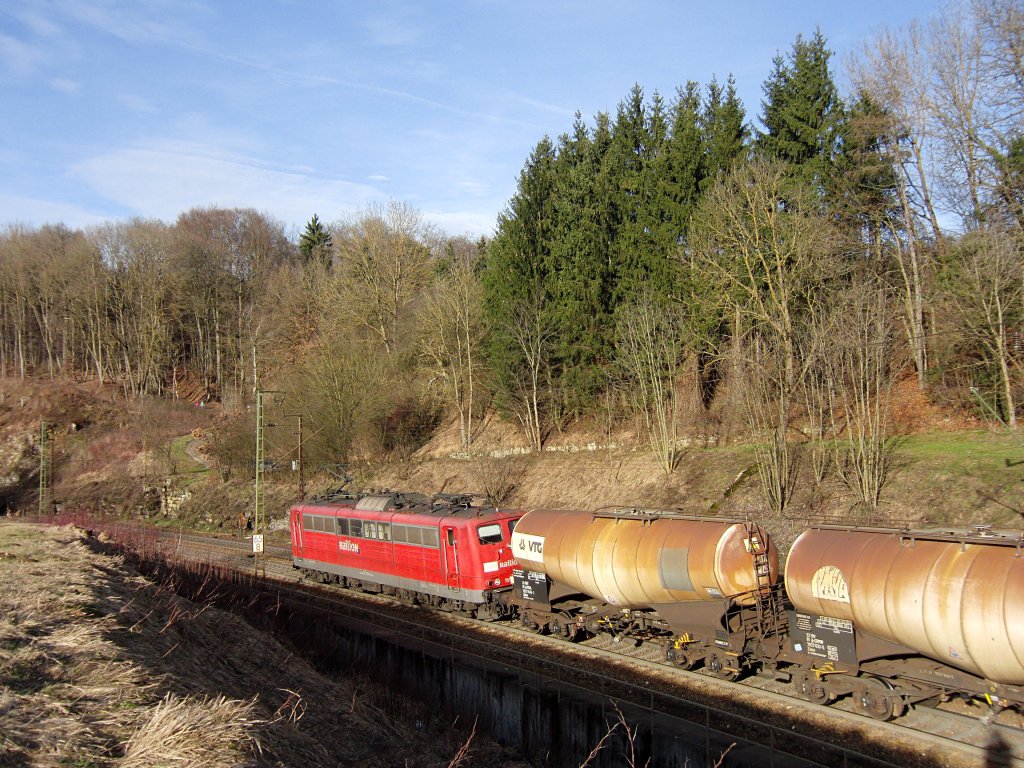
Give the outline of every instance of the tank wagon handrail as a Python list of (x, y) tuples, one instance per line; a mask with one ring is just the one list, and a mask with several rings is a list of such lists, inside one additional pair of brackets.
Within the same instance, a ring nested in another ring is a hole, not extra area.
[(594, 518), (623, 519), (636, 519), (648, 521), (659, 519), (670, 519), (703, 522), (721, 523), (727, 525), (744, 524), (752, 522), (749, 518), (737, 517), (709, 516), (696, 513), (689, 513), (678, 511), (641, 508), (637, 507), (622, 507), (618, 508), (599, 508), (591, 513)]
[(931, 541), (971, 543), (982, 543), (989, 545), (1015, 547), (1020, 551), (1024, 546), (1024, 532), (1013, 529), (996, 529), (986, 525), (976, 525), (969, 529), (959, 530), (948, 527), (920, 528), (900, 528), (830, 524), (816, 524), (808, 527), (815, 530), (848, 531), (853, 532), (887, 534), (898, 536), (901, 542)]

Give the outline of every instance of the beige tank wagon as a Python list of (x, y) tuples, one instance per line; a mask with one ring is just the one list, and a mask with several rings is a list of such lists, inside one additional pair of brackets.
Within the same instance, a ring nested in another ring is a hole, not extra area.
[(735, 678), (748, 666), (751, 657), (779, 644), (781, 627), (776, 623), (779, 573), (778, 555), (769, 535), (753, 522), (638, 509), (606, 511), (531, 510), (518, 521), (513, 538), (513, 553), (521, 569), (517, 577), (515, 594), (523, 624), (530, 628), (570, 637), (581, 631), (636, 639), (656, 639), (664, 645), (667, 661), (687, 669), (702, 663), (722, 678)]
[(513, 538), (513, 553), (522, 568), (545, 574), (554, 582), (621, 608), (639, 608), (678, 602), (718, 600), (728, 597), (751, 603), (751, 593), (760, 586), (777, 583), (779, 571), (778, 556), (773, 542), (757, 524), (644, 510), (597, 512), (554, 510), (532, 510), (518, 522)]
[(805, 531), (796, 539), (786, 563), (785, 583), (795, 610), (852, 622), (859, 632), (881, 639), (883, 643), (858, 641), (859, 660), (899, 656), (901, 648), (1000, 684), (1020, 687), (1024, 682), (1024, 535), (1019, 531), (993, 530), (981, 527), (966, 531), (938, 529), (900, 531), (822, 526)]

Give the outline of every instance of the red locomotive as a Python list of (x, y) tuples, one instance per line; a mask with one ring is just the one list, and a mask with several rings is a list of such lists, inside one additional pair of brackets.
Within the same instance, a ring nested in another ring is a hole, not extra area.
[(471, 495), (427, 496), (386, 492), (355, 497), (315, 501), (294, 506), (289, 513), (294, 566), (313, 579), (394, 595), (410, 604), (422, 604), (487, 620), (504, 618), (509, 609), (497, 594), (511, 590), (513, 568), (517, 566), (511, 550), (511, 535), (522, 513), (472, 505)]

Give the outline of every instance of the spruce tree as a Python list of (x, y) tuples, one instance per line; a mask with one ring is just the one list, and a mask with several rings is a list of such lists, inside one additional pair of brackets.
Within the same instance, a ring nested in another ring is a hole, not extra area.
[(550, 381), (551, 305), (549, 273), (551, 264), (550, 250), (553, 219), (553, 189), (555, 150), (549, 138), (545, 136), (533, 150), (520, 174), (517, 190), (499, 217), (497, 233), (488, 246), (483, 268), (484, 312), (489, 330), (484, 350), (495, 379), (497, 406), (524, 423), (528, 437), (537, 448), (541, 439), (539, 423), (547, 414), (549, 393), (541, 400), (537, 379), (537, 364), (543, 368), (544, 382)]
[(655, 218), (650, 210), (651, 196), (647, 192), (651, 185), (649, 162), (656, 152), (641, 87), (635, 84), (626, 99), (619, 104), (611, 135), (611, 142), (604, 158), (602, 172), (610, 191), (609, 203), (611, 220), (615, 233), (611, 251), (613, 288), (612, 296), (614, 306), (623, 303), (646, 286), (651, 278), (650, 266), (654, 257), (654, 248), (648, 224)]
[(333, 240), (330, 232), (320, 221), (315, 213), (309, 222), (300, 238), (299, 249), (305, 263), (309, 263), (314, 260), (321, 260), (328, 269), (331, 265)]
[(730, 75), (724, 88), (713, 78), (707, 87), (700, 123), (705, 153), (702, 177), (700, 187), (702, 192), (721, 175), (730, 171), (737, 160), (746, 155), (749, 132), (745, 122), (746, 112), (736, 92), (734, 77)]
[(550, 256), (549, 282), (556, 333), (554, 352), (562, 409), (565, 413), (575, 415), (588, 407), (604, 382), (603, 364), (607, 361), (609, 341), (606, 296), (608, 254), (608, 242), (604, 232), (598, 178), (602, 153), (606, 147), (595, 146), (581, 117), (577, 112), (572, 134), (561, 136), (554, 166), (554, 182), (552, 204), (554, 219)]
[(820, 197), (823, 193), (830, 164), (836, 152), (843, 110), (829, 67), (831, 54), (821, 33), (818, 29), (809, 41), (798, 35), (788, 57), (776, 56), (772, 73), (763, 85), (764, 96), (762, 121), (765, 129), (757, 139), (757, 149), (761, 154), (789, 163), (800, 181), (811, 186)]

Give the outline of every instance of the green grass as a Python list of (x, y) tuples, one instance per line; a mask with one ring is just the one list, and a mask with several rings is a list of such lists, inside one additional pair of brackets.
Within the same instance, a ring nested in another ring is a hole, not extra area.
[(192, 438), (190, 434), (173, 439), (169, 446), (171, 463), (176, 467), (177, 475), (196, 475), (203, 476), (209, 473), (209, 468), (189, 455), (187, 447)]

